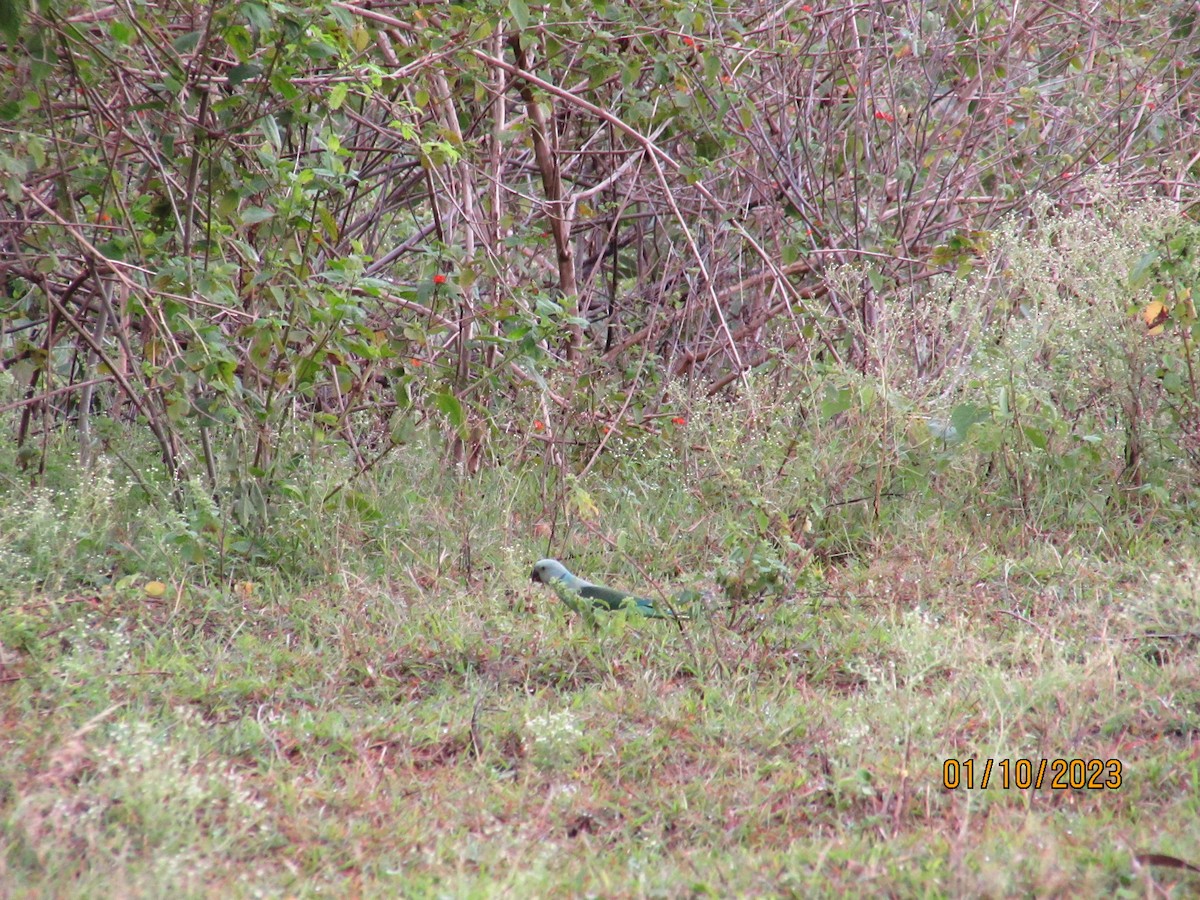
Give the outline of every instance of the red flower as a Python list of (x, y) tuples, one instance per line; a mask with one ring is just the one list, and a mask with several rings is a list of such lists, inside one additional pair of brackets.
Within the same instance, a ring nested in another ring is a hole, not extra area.
[(891, 114), (881, 110), (877, 110), (875, 113), (875, 118), (890, 123), (894, 122), (894, 116)]
[(686, 418), (681, 416), (677, 416), (672, 418), (672, 422), (676, 425), (683, 426), (681, 425), (686, 425)]
[(444, 274), (437, 274), (433, 276), (433, 283), (437, 285), (441, 285), (445, 283), (447, 279)]
[(805, 4), (800, 7), (801, 11), (808, 13), (812, 13), (812, 6), (809, 4)]
[(415, 358), (410, 358), (410, 362), (414, 368), (422, 366), (422, 360)]
[(682, 41), (686, 46), (693, 47), (696, 45), (694, 39), (689, 36), (682, 37)]
[(1011, 118), (1006, 118), (1005, 123), (1008, 126), (1012, 126), (1015, 124), (1015, 120)]
[(535, 431), (543, 431), (546, 427), (544, 422), (535, 419), (533, 423), (533, 427)]

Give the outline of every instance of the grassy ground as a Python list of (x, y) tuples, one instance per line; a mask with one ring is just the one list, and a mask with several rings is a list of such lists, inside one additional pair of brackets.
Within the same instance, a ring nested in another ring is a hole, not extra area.
[[(84, 480), (56, 495), (9, 494), (0, 651), (0, 882), (11, 896), (303, 896), (324, 893), (377, 896), (836, 896), (1190, 896), (1200, 889), (1200, 874), (1134, 859), (1141, 854), (1200, 859), (1200, 670), (1200, 575), (1185, 520), (1129, 516), (1050, 532), (992, 504), (974, 510), (942, 495), (896, 496), (877, 525), (866, 529), (847, 505), (787, 540), (779, 512), (847, 450), (806, 448), (805, 465), (792, 474), (714, 438), (701, 455), (631, 453), (624, 472), (600, 472), (563, 493), (564, 518), (548, 518), (534, 462), (462, 481), (419, 467), (420, 452), (398, 461), (386, 489), (350, 498), (341, 514), (275, 509), (277, 561), (222, 580), (213, 562), (184, 563), (211, 527), (135, 508), (136, 491), (119, 477)], [(553, 548), (580, 571), (616, 585), (724, 589), (742, 597), (678, 626), (613, 616), (592, 633), (528, 575), (532, 562)], [(1049, 763), (1041, 789), (1020, 789), (1021, 760)], [(1056, 760), (1105, 760), (1105, 768), (1058, 772)], [(1094, 788), (1051, 788), (1053, 775), (1092, 778)]]

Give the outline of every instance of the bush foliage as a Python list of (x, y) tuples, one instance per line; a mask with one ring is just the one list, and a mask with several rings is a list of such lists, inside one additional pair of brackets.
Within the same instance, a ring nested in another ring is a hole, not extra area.
[[(824, 487), (802, 519), (862, 497), (876, 519), (885, 495), (928, 483), (933, 469), (971, 471), (969, 491), (1004, 479), (1028, 515), (1046, 472), (1076, 469), (1081, 498), (1104, 476), (1169, 503), (1198, 454), (1191, 301), (1196, 237), (1186, 213), (1195, 198), (1195, 11), (1187, 4), (1100, 4), (1087, 12), (980, 5), (612, 5), (272, 3), (248, 1), (201, 8), (178, 4), (7, 8), (8, 63), (2, 97), (4, 407), (21, 468), (52, 485), (51, 438), (72, 437), (85, 470), (106, 453), (150, 496), (169, 484), (184, 549), (197, 560), (213, 549), (248, 557), (274, 511), (293, 503), (370, 505), (353, 486), (409, 445), (470, 473), (513, 459), (539, 458), (566, 498), (566, 476), (586, 476), (624, 434), (668, 448), (706, 395), (742, 405), (749, 432), (853, 426), (859, 451), (806, 465), (800, 477)], [(777, 441), (782, 462), (813, 442), (812, 434)], [(340, 473), (313, 496), (314, 470), (331, 464)], [(196, 510), (206, 493), (233, 519)]]

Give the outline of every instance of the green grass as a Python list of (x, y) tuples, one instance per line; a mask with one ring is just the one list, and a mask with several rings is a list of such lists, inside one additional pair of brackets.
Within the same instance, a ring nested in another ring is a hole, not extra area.
[[(1053, 355), (1037, 354), (1038, 331), (1017, 316), (1010, 345), (981, 335), (979, 355), (946, 390), (786, 362), (752, 375), (739, 397), (701, 400), (667, 384), (657, 417), (616, 420), (610, 387), (551, 372), (553, 396), (575, 398), (536, 442), (524, 427), (541, 408), (494, 408), (478, 475), (455, 474), (436, 423), (406, 427), (403, 445), (358, 479), (344, 444), (322, 432), (276, 435), (274, 482), (247, 476), (232, 455), (214, 490), (193, 479), (171, 491), (134, 435), (87, 473), (75, 468), (70, 434), (42, 436), (44, 470), (34, 477), (10, 443), (0, 442), (0, 885), (5, 896), (844, 896), (1195, 896), (1200, 874), (1164, 861), (1200, 862), (1200, 568), (1191, 421), (1142, 378), (1160, 347), (1130, 327), (1124, 299), (1104, 315), (1078, 314), (1073, 352), (1056, 334)], [(696, 589), (709, 604), (684, 625), (611, 616), (592, 630), (529, 578), (532, 562), (550, 554), (586, 577), (655, 597)], [(1005, 787), (1019, 760), (1119, 760), (1120, 785), (1099, 790)], [(947, 760), (993, 766), (988, 788), (944, 787)], [(925, 426), (950, 401), (963, 431), (950, 441)], [(1122, 465), (1132, 432), (1140, 443), (1137, 472)]]
[[(0, 618), (0, 879), (13, 895), (306, 896), (318, 893), (429, 896), (691, 896), (700, 895), (1089, 896), (1188, 896), (1200, 888), (1200, 875), (1132, 863), (1137, 852), (1200, 858), (1200, 765), (1193, 750), (1200, 727), (1200, 573), (1176, 561), (1195, 557), (1194, 542), (1163, 555), (1150, 541), (1139, 558), (1101, 552), (1114, 539), (1136, 545), (1113, 521), (1104, 540), (1081, 532), (1031, 533), (1003, 517), (941, 515), (918, 497), (894, 502), (870, 542), (843, 521), (835, 560), (799, 543), (782, 556), (795, 580), (678, 627), (617, 616), (593, 632), (569, 617), (550, 591), (528, 582), (528, 566), (547, 549), (527, 527), (537, 508), (533, 484), (508, 470), (471, 482), (489, 502), (464, 504), (454, 479), (419, 479), (372, 496), (383, 523), (355, 533), (348, 518), (324, 519), (327, 577), (298, 581), (276, 566), (222, 586), (185, 565), (161, 573), (169, 590), (155, 599), (143, 587), (156, 570), (88, 587), (43, 573), (9, 589)], [(576, 518), (563, 527), (563, 546), (581, 552), (580, 570), (630, 586), (647, 570), (662, 586), (705, 585), (730, 557), (720, 538), (747, 534), (738, 501), (719, 501), (710, 469), (675, 489), (644, 459), (642, 489), (668, 498), (659, 517), (609, 475), (577, 487), (622, 526)], [(1121, 760), (1117, 790), (1005, 789), (944, 789), (945, 760), (1055, 759)], [(136, 494), (105, 488), (111, 503), (89, 520), (96, 499), (67, 491), (34, 525), (56, 537), (137, 531), (125, 515)], [(113, 542), (109, 555), (169, 569), (172, 545), (162, 524), (143, 528), (140, 556)], [(676, 577), (669, 537), (684, 560), (715, 554), (709, 567)], [(614, 531), (625, 548), (647, 541), (636, 558), (606, 547)], [(760, 539), (745, 556), (761, 559), (771, 543)], [(767, 495), (788, 485), (752, 479)]]

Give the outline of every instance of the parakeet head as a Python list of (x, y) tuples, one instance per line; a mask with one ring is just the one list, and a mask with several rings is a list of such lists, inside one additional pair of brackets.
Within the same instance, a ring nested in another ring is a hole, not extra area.
[(555, 559), (542, 559), (536, 563), (531, 574), (531, 581), (547, 584), (560, 580), (569, 575), (565, 567)]

